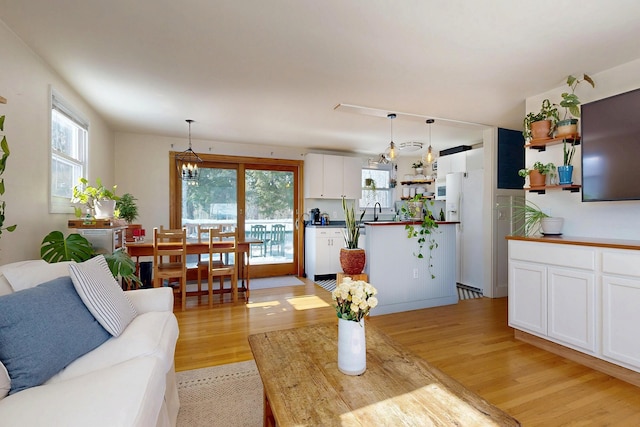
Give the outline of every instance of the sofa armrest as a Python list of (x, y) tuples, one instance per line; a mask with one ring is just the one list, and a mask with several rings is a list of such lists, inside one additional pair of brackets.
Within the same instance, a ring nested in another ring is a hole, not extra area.
[(132, 303), (139, 314), (156, 311), (167, 311), (172, 312), (174, 303), (173, 289), (168, 287), (163, 287), (159, 288), (153, 288), (125, 291), (125, 293)]

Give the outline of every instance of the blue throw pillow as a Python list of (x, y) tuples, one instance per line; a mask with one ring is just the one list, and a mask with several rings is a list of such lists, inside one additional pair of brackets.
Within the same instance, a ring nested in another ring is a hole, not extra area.
[(0, 297), (0, 360), (5, 366), (11, 379), (11, 394), (42, 384), (79, 357), (99, 346), (110, 338), (110, 334), (99, 324), (83, 303), (76, 291), (69, 276), (58, 278), (35, 287)]

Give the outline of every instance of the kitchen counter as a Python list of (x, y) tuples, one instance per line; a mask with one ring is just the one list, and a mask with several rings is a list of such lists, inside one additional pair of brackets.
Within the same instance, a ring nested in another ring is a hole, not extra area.
[[(408, 224), (415, 225), (419, 225), (423, 222), (419, 221), (373, 221), (369, 222), (364, 222), (365, 225), (376, 226), (389, 226), (400, 225), (404, 226)], [(444, 224), (458, 224), (458, 221), (436, 221), (437, 225)]]
[(422, 222), (389, 222), (380, 221), (364, 223), (367, 237), (365, 247), (367, 260), (365, 270), (369, 277), (369, 281), (378, 291), (378, 306), (371, 311), (371, 315), (378, 315), (458, 303), (456, 284), (456, 222), (438, 222), (438, 228), (434, 229), (433, 237), (437, 245), (430, 253), (427, 241), (422, 250), (424, 258), (419, 258), (415, 255), (418, 250), (417, 238), (408, 238), (404, 226), (408, 224), (418, 225)]

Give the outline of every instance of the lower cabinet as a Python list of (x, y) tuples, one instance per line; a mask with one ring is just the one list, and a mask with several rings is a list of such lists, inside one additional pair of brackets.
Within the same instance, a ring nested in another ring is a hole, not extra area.
[(319, 228), (307, 227), (305, 234), (305, 270), (308, 278), (312, 280), (316, 280), (316, 276), (329, 275), (334, 275), (342, 271), (339, 258), (340, 254), (340, 248), (344, 247), (344, 239), (342, 229), (338, 228)]
[(640, 373), (640, 343), (637, 330), (640, 318), (640, 250), (612, 249), (605, 248), (509, 240), (509, 326)]

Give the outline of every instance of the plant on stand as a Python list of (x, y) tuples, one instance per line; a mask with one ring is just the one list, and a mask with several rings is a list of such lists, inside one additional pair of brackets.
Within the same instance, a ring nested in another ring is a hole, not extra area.
[(353, 275), (360, 274), (364, 268), (366, 260), (364, 249), (358, 248), (358, 244), (360, 235), (360, 226), (366, 210), (362, 211), (359, 220), (356, 220), (355, 213), (355, 202), (348, 208), (346, 200), (343, 196), (342, 201), (342, 205), (345, 218), (345, 230), (343, 231), (345, 243), (345, 247), (340, 249), (340, 262), (344, 273)]
[(552, 163), (543, 164), (542, 162), (536, 161), (532, 168), (519, 169), (518, 175), (525, 178), (529, 176), (529, 183), (530, 187), (541, 187), (545, 186), (546, 182), (546, 176), (549, 175), (552, 182), (555, 177), (556, 166)]
[(361, 375), (366, 369), (366, 343), (364, 318), (369, 315), (370, 310), (377, 306), (378, 302), (376, 296), (377, 290), (366, 281), (353, 281), (350, 277), (345, 277), (332, 293), (332, 297), (336, 304), (335, 306), (338, 319), (338, 369), (342, 372), (349, 375)]
[[(563, 120), (559, 121), (557, 124), (557, 137), (568, 136), (577, 136), (577, 127), (578, 119), (580, 116), (580, 110), (579, 106), (581, 103), (575, 92), (576, 87), (583, 81), (588, 83), (595, 89), (595, 84), (591, 77), (586, 74), (583, 74), (582, 80), (572, 75), (568, 75), (566, 83), (572, 92), (565, 92), (561, 94), (562, 100), (559, 105), (565, 109)], [(573, 117), (568, 118), (569, 115)]]
[(552, 105), (549, 99), (545, 99), (542, 103), (540, 111), (536, 113), (531, 112), (526, 115), (523, 121), (523, 135), (526, 143), (532, 139), (549, 139), (552, 134), (559, 119), (558, 111), (556, 107)]
[(115, 203), (120, 199), (115, 193), (117, 186), (116, 184), (110, 189), (104, 187), (100, 178), (96, 178), (96, 186), (90, 186), (89, 181), (85, 178), (79, 178), (80, 184), (74, 187), (71, 202), (84, 204), (88, 210), (87, 215), (93, 210), (97, 218), (112, 218), (115, 208)]

